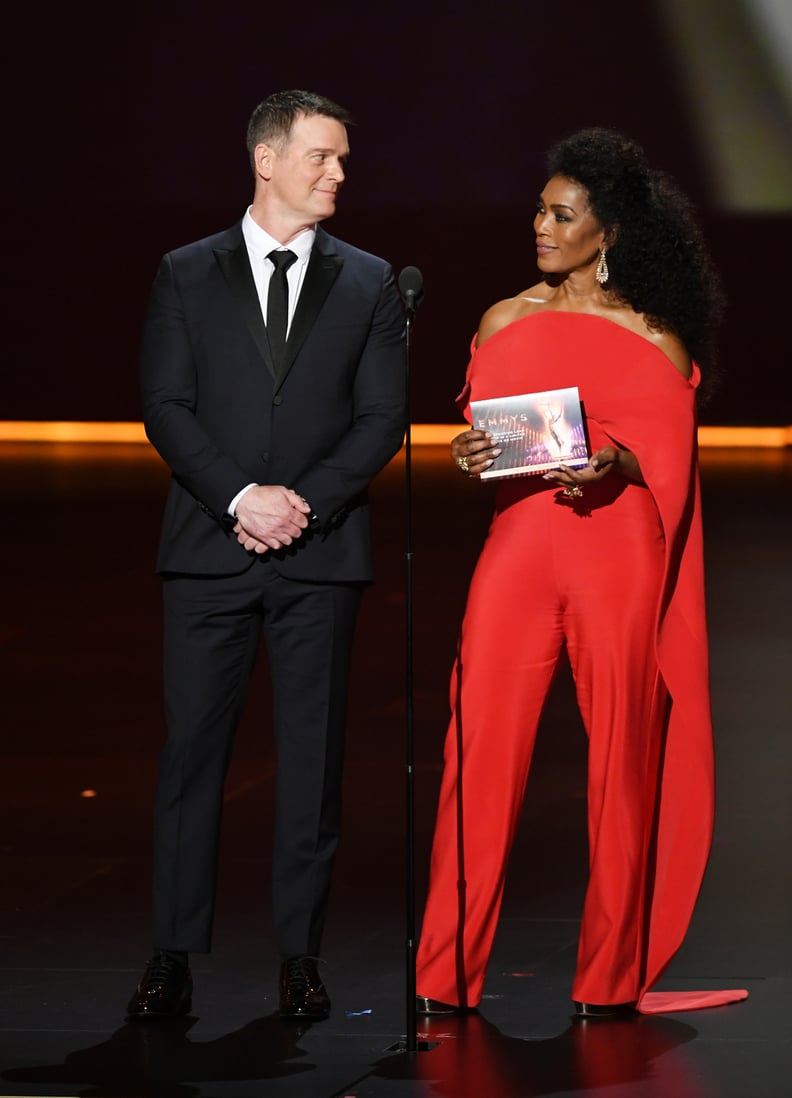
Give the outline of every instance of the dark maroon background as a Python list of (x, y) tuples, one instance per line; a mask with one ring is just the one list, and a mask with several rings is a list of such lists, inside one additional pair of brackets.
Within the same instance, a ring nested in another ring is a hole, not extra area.
[(100, 8), (18, 11), (16, 30), (5, 35), (6, 281), (5, 370), (0, 419), (139, 419), (136, 359), (142, 312), (159, 256), (166, 250), (226, 227), (241, 217), (252, 191), (243, 138), (248, 115), (259, 98), (284, 87), (308, 87), (340, 101), (355, 115), (349, 178), (330, 231), (389, 259), (396, 269), (416, 264), (425, 276), (426, 298), (413, 330), (412, 411), (414, 421), (450, 421), (477, 318), (488, 305), (531, 284), (536, 278), (531, 225), (535, 199), (544, 182), (543, 153), (548, 144), (586, 124), (620, 127), (642, 141), (654, 165), (671, 171), (695, 199), (732, 301), (723, 342), (724, 384), (702, 417), (705, 423), (790, 423), (788, 339), (780, 317), (768, 309), (769, 286), (787, 283), (792, 227), (789, 217), (723, 212), (696, 137), (675, 60), (651, 2), (571, 0), (552, 5), (496, 0), (474, 4), (428, 2), (408, 8), (372, 6), (369, 2), (284, 4), (280, 15), (272, 3), (162, 2)]

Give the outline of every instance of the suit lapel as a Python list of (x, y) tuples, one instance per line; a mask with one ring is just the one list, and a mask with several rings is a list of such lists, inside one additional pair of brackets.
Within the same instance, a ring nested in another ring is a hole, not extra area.
[[(331, 239), (319, 229), (309, 261), (296, 310), (290, 327), (282, 369), (276, 378), (276, 389), (282, 385), (315, 321), (343, 265), (343, 259), (333, 251)], [(214, 250), (214, 254), (259, 353), (264, 360), (271, 374), (275, 376), (274, 365), (269, 346), (265, 325), (244, 239), (240, 233), (239, 241), (234, 247)]]
[(290, 327), (282, 369), (276, 379), (276, 389), (282, 385), (318, 315), (343, 265), (343, 259), (330, 250), (332, 246), (325, 235), (319, 229), (310, 258), (294, 316)]
[(270, 372), (274, 377), (274, 366), (267, 337), (266, 329), (244, 239), (240, 234), (240, 241), (236, 247), (227, 250), (215, 249), (214, 254), (228, 284), (234, 298), (240, 308), (246, 325), (261, 356), (265, 361)]

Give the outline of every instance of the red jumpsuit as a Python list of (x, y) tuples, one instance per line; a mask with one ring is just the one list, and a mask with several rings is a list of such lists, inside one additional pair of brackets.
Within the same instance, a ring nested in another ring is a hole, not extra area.
[(550, 311), (531, 314), (501, 329), (473, 352), (462, 402), (577, 385), (587, 421), (591, 453), (611, 442), (635, 452), (647, 485), (630, 483), (616, 472), (585, 488), (582, 500), (571, 500), (537, 475), (501, 481), (490, 531), (472, 578), (451, 685), (451, 715), (431, 862), (430, 882), (417, 959), (416, 987), (420, 995), (463, 1006), (478, 1005), (500, 908), (507, 863), (520, 812), (539, 718), (560, 653), (566, 645), (589, 744), (588, 784), (589, 880), (583, 912), (572, 998), (600, 1005), (638, 1000), (643, 1012), (708, 1006), (746, 996), (744, 992), (646, 994), (682, 942), (699, 890), (711, 842), (714, 793), (694, 395), (699, 370), (688, 382), (655, 344), (606, 319), (592, 315)]

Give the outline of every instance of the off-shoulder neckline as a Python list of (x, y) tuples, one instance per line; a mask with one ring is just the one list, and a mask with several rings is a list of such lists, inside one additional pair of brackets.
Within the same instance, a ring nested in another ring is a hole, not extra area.
[[(478, 351), (488, 345), (503, 333), (524, 322), (546, 316), (571, 317), (596, 321), (606, 324), (630, 337), (640, 341), (645, 346), (661, 356), (664, 361), (673, 369), (675, 374), (686, 384), (693, 385), (699, 370), (697, 363), (691, 359), (693, 369), (690, 378), (684, 377), (670, 357), (663, 350), (650, 340), (631, 329), (599, 314), (556, 309), (542, 309), (517, 318), (500, 328), (479, 345), (475, 345), (476, 336), (474, 336), (474, 349)], [(524, 298), (526, 300), (539, 301), (544, 299)]]

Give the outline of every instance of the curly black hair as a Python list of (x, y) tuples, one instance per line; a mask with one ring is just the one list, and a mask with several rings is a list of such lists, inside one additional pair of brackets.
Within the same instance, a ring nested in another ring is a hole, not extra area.
[(650, 169), (643, 150), (637, 142), (616, 131), (597, 127), (581, 130), (553, 146), (546, 155), (549, 176), (561, 175), (585, 187), (592, 211), (605, 230), (614, 230), (617, 238), (607, 250), (608, 290), (645, 317), (651, 328), (676, 334), (702, 368), (703, 394), (711, 390), (716, 371), (716, 339), (725, 304), (720, 277), (707, 249), (691, 203), (668, 174)]

